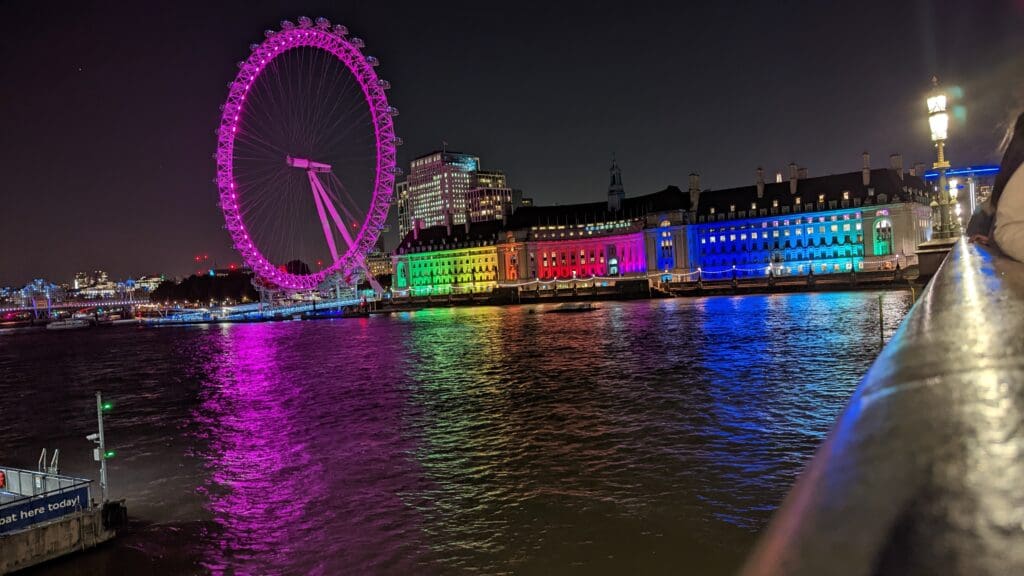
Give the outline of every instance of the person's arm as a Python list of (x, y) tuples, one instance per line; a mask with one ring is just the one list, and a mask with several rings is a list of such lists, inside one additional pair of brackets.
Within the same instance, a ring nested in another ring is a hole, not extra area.
[(999, 199), (996, 218), (995, 240), (1001, 250), (1006, 254), (1019, 261), (1024, 261), (1024, 169), (1018, 168), (1010, 178)]

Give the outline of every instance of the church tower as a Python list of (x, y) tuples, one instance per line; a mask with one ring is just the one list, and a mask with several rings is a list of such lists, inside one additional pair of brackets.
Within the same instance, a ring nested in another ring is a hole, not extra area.
[(608, 191), (608, 210), (611, 212), (616, 212), (622, 209), (622, 201), (624, 198), (624, 190), (621, 175), (621, 170), (618, 166), (613, 155), (610, 171), (610, 183)]

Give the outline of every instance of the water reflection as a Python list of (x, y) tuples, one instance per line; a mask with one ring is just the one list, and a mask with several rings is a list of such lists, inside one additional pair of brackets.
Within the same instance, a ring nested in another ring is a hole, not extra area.
[[(189, 330), (96, 333), (76, 342), (75, 373), (108, 375), (111, 360), (95, 353), (114, 342), (126, 357), (147, 358), (144, 364), (121, 361), (121, 397), (146, 399), (127, 426), (114, 431), (136, 477), (165, 479), (190, 489), (165, 490), (142, 483), (123, 483), (121, 495), (147, 520), (164, 522), (146, 530), (146, 545), (125, 541), (100, 552), (102, 571), (55, 565), (53, 574), (179, 573), (183, 564), (217, 574), (478, 573), (726, 573), (734, 570), (792, 481), (825, 434), (878, 350), (878, 293), (837, 293), (713, 298), (602, 304), (599, 311), (573, 315), (530, 313), (529, 307), (442, 309), (368, 319), (238, 325)], [(67, 363), (58, 349), (41, 347), (42, 336), (0, 342), (0, 367), (17, 376), (0, 384), (0, 395), (28, 388), (31, 362)], [(55, 400), (41, 393), (0, 434), (0, 443), (26, 455), (35, 445), (29, 418)], [(909, 293), (883, 294), (888, 335), (911, 304)], [(88, 398), (96, 377), (61, 393)], [(90, 425), (87, 412), (74, 425), (74, 436)], [(118, 553), (128, 546), (137, 552), (130, 560)], [(183, 437), (167, 443), (168, 429)], [(174, 564), (162, 556), (188, 558)]]

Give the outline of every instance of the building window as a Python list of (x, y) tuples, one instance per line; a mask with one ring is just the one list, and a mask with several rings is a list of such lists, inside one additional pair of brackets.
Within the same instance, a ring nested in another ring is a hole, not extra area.
[(824, 203), (825, 201), (825, 194), (819, 194), (818, 198), (818, 202), (820, 203)]
[(849, 200), (849, 199), (850, 194), (849, 191), (844, 190), (843, 193), (843, 200)]
[(710, 207), (709, 210), (709, 214), (715, 214), (715, 209), (714, 207)]
[(773, 208), (777, 208), (779, 205), (779, 203), (777, 199), (773, 199), (772, 202), (772, 206)]

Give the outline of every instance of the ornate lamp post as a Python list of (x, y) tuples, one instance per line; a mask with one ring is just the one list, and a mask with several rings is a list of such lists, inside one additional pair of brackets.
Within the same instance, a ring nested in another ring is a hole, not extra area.
[(959, 232), (952, 211), (952, 203), (947, 182), (946, 171), (950, 166), (944, 155), (944, 147), (948, 134), (949, 116), (947, 112), (947, 98), (944, 92), (939, 89), (937, 76), (932, 78), (933, 91), (926, 101), (929, 117), (929, 124), (932, 140), (936, 144), (937, 160), (933, 165), (933, 169), (937, 170), (939, 175), (939, 193), (938, 204), (940, 219), (940, 225), (936, 237), (941, 238), (954, 238)]

